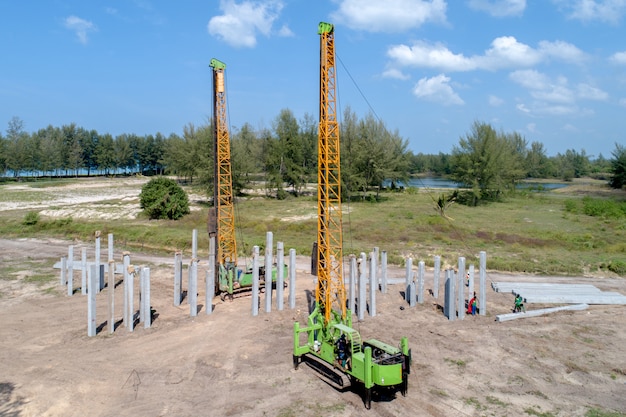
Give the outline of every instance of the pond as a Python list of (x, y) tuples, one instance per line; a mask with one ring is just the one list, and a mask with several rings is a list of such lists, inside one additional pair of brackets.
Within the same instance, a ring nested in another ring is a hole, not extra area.
[[(461, 188), (461, 184), (448, 179), (437, 177), (426, 177), (422, 178), (411, 178), (406, 186), (418, 188), (433, 188), (456, 189)], [(542, 191), (547, 191), (567, 187), (567, 183), (534, 182), (533, 182), (524, 182), (517, 185), (516, 189), (530, 189)], [(390, 186), (390, 182), (386, 182), (384, 186)]]

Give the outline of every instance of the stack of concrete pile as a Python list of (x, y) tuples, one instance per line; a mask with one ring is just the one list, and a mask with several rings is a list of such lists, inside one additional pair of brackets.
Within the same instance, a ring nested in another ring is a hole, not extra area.
[(626, 305), (626, 296), (616, 292), (605, 292), (592, 285), (586, 284), (568, 284), (513, 282), (494, 282), (491, 287), (497, 292), (508, 292), (521, 297), (525, 303), (556, 304), (569, 304), (564, 306), (497, 315), (496, 321), (505, 321), (523, 318), (535, 317), (564, 310), (586, 310), (592, 304)]
[(494, 282), (491, 287), (497, 292), (510, 292), (523, 298), (526, 303), (557, 304), (603, 304), (626, 305), (626, 296), (616, 292), (605, 292), (590, 284), (564, 284), (542, 283), (500, 282)]

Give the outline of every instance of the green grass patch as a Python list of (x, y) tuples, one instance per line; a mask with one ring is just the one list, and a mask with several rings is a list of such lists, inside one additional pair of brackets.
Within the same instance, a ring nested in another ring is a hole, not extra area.
[(444, 362), (445, 362), (449, 364), (457, 366), (459, 368), (465, 368), (465, 367), (467, 364), (467, 362), (463, 360), (458, 359), (458, 360), (453, 359), (449, 358), (444, 358)]
[[(409, 190), (403, 193), (385, 192), (381, 202), (353, 201), (342, 204), (343, 242), (343, 255), (369, 253), (375, 247), (386, 250), (389, 264), (403, 265), (407, 257), (424, 261), (431, 266), (434, 255), (441, 255), (443, 265), (455, 265), (459, 256), (466, 256), (466, 264), (478, 264), (479, 251), (486, 251), (488, 269), (493, 270), (550, 275), (577, 275), (595, 273), (626, 275), (626, 217), (585, 214), (584, 204), (601, 213), (611, 213), (612, 203), (591, 203), (601, 199), (586, 200), (576, 195), (545, 193), (532, 198), (527, 194), (510, 195), (505, 201), (472, 207), (455, 204), (446, 209), (447, 219), (437, 214), (432, 196), (428, 191)], [(177, 221), (137, 219), (109, 220), (71, 218), (56, 219), (20, 213), (15, 210), (0, 212), (0, 235), (7, 237), (54, 237), (92, 241), (94, 231), (101, 230), (103, 234), (114, 233), (116, 242), (131, 250), (138, 249), (168, 253), (174, 250), (187, 250), (191, 248), (192, 229), (199, 229), (199, 255), (208, 256), (208, 237), (206, 231), (207, 205), (199, 205), (197, 210)], [(250, 256), (254, 245), (264, 250), (266, 233), (272, 230), (275, 242), (283, 241), (286, 249), (294, 248), (299, 255), (310, 255), (313, 243), (317, 237), (317, 203), (314, 197), (289, 197), (281, 201), (260, 196), (238, 197), (235, 209), (237, 246), (240, 256)], [(42, 201), (48, 199), (46, 191), (9, 189), (7, 201), (25, 202)], [(104, 206), (124, 205), (124, 201), (113, 199), (97, 203)], [(4, 189), (16, 184), (0, 185), (3, 197), (7, 196)], [(47, 181), (48, 184), (60, 185), (58, 181)], [(624, 203), (614, 201), (618, 208)]]
[(0, 267), (0, 280), (10, 281), (14, 281), (18, 279), (18, 277), (16, 273), (21, 270), (16, 267), (12, 266), (2, 266), (4, 267)]
[(444, 391), (445, 390), (431, 388), (429, 391), (432, 395), (442, 398), (446, 398), (450, 396)]
[(512, 404), (503, 401), (495, 397), (491, 396), (487, 396), (486, 399), (486, 401), (490, 404), (495, 405), (499, 407), (503, 407), (503, 408), (507, 407)]
[(24, 282), (29, 283), (35, 284), (41, 286), (47, 284), (51, 282), (57, 278), (53, 275), (49, 274), (36, 274), (32, 275), (27, 275), (23, 280)]
[(548, 401), (549, 397), (542, 392), (537, 390), (532, 390), (534, 391), (528, 391), (526, 394), (532, 395), (543, 399)]
[(626, 417), (626, 413), (617, 412), (598, 409), (599, 408), (591, 408), (585, 413), (584, 417)]
[(54, 187), (58, 187), (76, 184), (81, 182), (82, 180), (78, 178), (61, 178), (57, 179), (51, 178), (49, 179), (22, 179), (22, 184), (27, 184), (30, 188), (37, 189), (42, 189)]
[(468, 398), (467, 397), (463, 398), (463, 400), (466, 405), (472, 406), (477, 410), (486, 410), (487, 408), (486, 406), (482, 405), (478, 399), (474, 397), (470, 397)]
[(524, 408), (524, 412), (529, 415), (533, 416), (542, 417), (556, 417), (556, 415), (551, 412), (543, 412), (534, 407)]

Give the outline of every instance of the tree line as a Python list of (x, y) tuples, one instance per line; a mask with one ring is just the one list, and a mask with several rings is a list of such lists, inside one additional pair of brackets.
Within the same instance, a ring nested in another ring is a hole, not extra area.
[(122, 134), (115, 137), (107, 133), (102, 134), (94, 130), (87, 130), (73, 123), (59, 127), (48, 126), (30, 134), (24, 131), (22, 120), (14, 116), (9, 122), (5, 137), (0, 132), (0, 174), (4, 175), (10, 171), (12, 176), (17, 178), (25, 176), (76, 176), (83, 172), (88, 176), (104, 174), (146, 172), (163, 173), (165, 168), (161, 161), (164, 147), (168, 139), (161, 134), (142, 136), (131, 134)]
[[(624, 182), (614, 181), (615, 172), (626, 157), (623, 146), (617, 144), (611, 161), (600, 155), (593, 159), (583, 151), (570, 150), (548, 158), (544, 145), (539, 142), (528, 143), (520, 134), (499, 132), (487, 123), (476, 121), (449, 154), (415, 154), (407, 148), (409, 142), (370, 113), (361, 119), (347, 107), (340, 124), (342, 185), (347, 193), (365, 198), (372, 189), (377, 193), (386, 185), (398, 188), (412, 176), (423, 174), (448, 177), (470, 188), (475, 198), (481, 199), (514, 189), (519, 181), (527, 178), (570, 179), (587, 176), (603, 178), (620, 189)], [(173, 133), (166, 137), (160, 133), (142, 136), (131, 134), (112, 135), (82, 128), (72, 124), (59, 127), (48, 126), (30, 134), (25, 131), (22, 120), (15, 116), (9, 121), (5, 136), (0, 133), (0, 174), (14, 176), (62, 176), (128, 174), (133, 173), (174, 175), (189, 182), (211, 186), (213, 171), (213, 129), (210, 123), (201, 126), (185, 125), (181, 136)], [(306, 184), (317, 181), (317, 121), (308, 113), (299, 121), (289, 109), (283, 109), (269, 128), (254, 129), (248, 122), (240, 128), (231, 128), (231, 155), (234, 191), (239, 192), (255, 181), (263, 182), (268, 195), (283, 198), (290, 194), (298, 196)]]

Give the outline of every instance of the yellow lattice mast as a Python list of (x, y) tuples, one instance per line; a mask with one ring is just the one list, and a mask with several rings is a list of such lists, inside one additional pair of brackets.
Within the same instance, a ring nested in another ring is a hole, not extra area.
[(331, 309), (340, 312), (342, 321), (346, 319), (346, 296), (343, 281), (342, 248), (342, 230), (339, 127), (336, 109), (336, 76), (334, 37), (334, 26), (329, 23), (320, 22), (318, 29), (320, 40), (320, 114), (318, 136), (318, 227), (317, 246), (318, 250), (317, 263), (318, 278), (316, 289), (316, 300), (327, 324), (331, 317)]
[(229, 265), (236, 265), (237, 259), (232, 182), (231, 157), (230, 143), (226, 105), (225, 74), (226, 64), (216, 59), (212, 59), (210, 65), (213, 70), (213, 114), (214, 140), (214, 183), (213, 198), (214, 204), (213, 211), (209, 214), (215, 218), (209, 220), (209, 234), (211, 234), (211, 222), (214, 225), (217, 245), (216, 262), (224, 266)]

